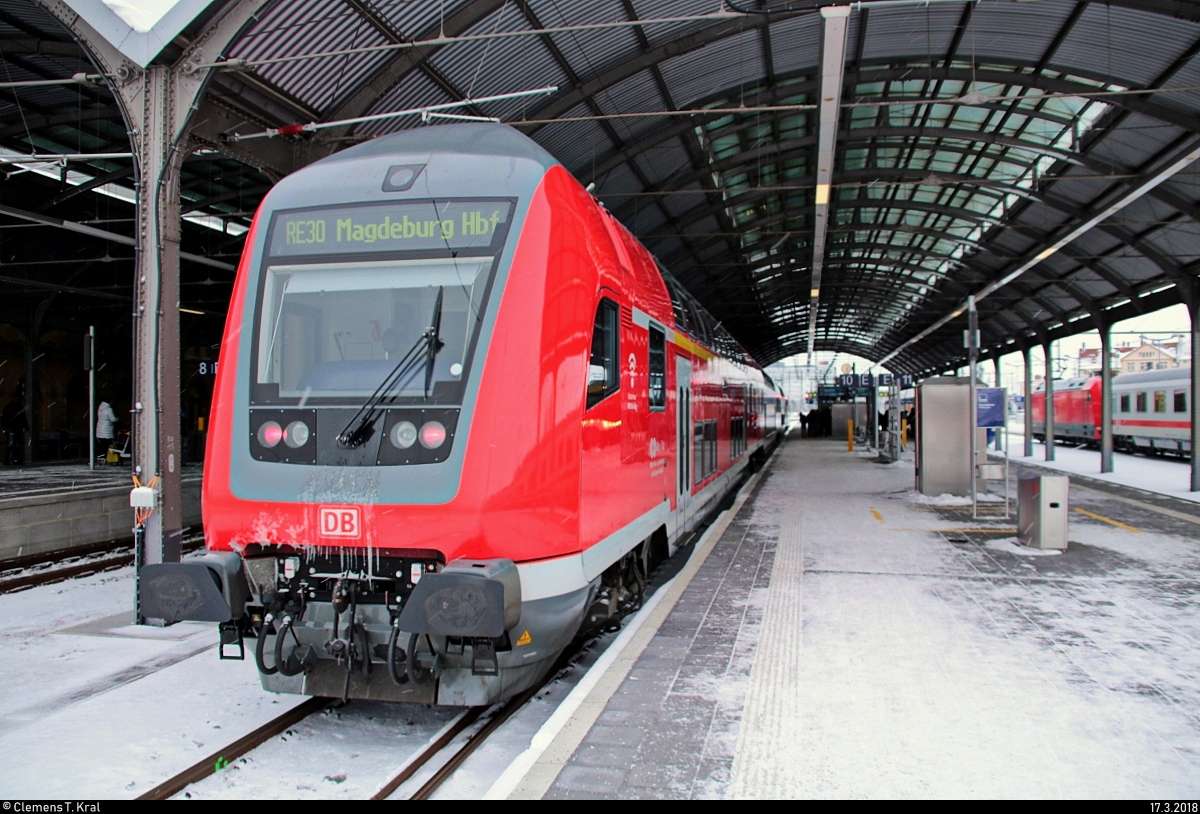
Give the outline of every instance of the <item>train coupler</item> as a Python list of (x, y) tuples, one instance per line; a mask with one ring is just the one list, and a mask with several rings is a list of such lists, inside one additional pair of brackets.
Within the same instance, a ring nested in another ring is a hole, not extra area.
[[(245, 626), (248, 620), (245, 615), (237, 619), (233, 619), (219, 623), (219, 659), (224, 660), (245, 660), (245, 648), (244, 644)], [(226, 647), (237, 647), (236, 654), (227, 654)]]

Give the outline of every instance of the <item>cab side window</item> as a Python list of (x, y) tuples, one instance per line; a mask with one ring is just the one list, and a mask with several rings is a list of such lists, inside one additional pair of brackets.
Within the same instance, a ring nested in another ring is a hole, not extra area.
[(648, 394), (649, 408), (654, 411), (665, 410), (666, 402), (665, 390), (666, 374), (665, 331), (652, 324), (649, 328), (648, 353)]
[(599, 304), (595, 318), (588, 372), (586, 405), (589, 409), (619, 389), (619, 312), (617, 304), (610, 299), (604, 298)]

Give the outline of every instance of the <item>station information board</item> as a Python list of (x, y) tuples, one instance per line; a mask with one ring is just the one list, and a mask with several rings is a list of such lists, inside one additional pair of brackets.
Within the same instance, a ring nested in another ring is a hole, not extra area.
[(977, 415), (976, 426), (980, 428), (1004, 428), (1006, 424), (1006, 390), (1002, 388), (977, 388), (976, 393)]

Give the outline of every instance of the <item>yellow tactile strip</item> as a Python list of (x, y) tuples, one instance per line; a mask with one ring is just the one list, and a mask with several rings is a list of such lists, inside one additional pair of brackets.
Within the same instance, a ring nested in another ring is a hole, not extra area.
[(791, 763), (780, 753), (779, 744), (787, 742), (796, 729), (803, 646), (803, 511), (793, 504), (783, 516), (757, 652), (770, 654), (770, 658), (756, 658), (750, 680), (729, 793), (730, 799), (775, 798), (782, 789), (798, 789), (800, 767)]

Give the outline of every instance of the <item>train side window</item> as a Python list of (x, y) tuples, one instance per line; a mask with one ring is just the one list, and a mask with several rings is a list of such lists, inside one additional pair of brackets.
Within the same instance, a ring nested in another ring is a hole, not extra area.
[(1131, 403), (1130, 395), (1126, 393), (1120, 396), (1120, 413), (1130, 413), (1130, 401)]
[(1166, 391), (1154, 391), (1154, 413), (1166, 413)]
[(588, 371), (586, 407), (590, 408), (619, 389), (619, 312), (617, 304), (605, 297), (600, 303), (596, 313)]
[(1147, 412), (1147, 392), (1138, 392), (1136, 395), (1136, 412)]
[(707, 475), (706, 468), (707, 459), (704, 441), (705, 434), (704, 429), (705, 421), (695, 421), (693, 428), (694, 484), (699, 485)]
[(661, 329), (654, 325), (649, 325), (648, 358), (648, 398), (650, 411), (664, 411), (666, 407), (665, 387), (666, 375), (665, 332)]
[(1186, 391), (1182, 390), (1177, 390), (1173, 392), (1174, 412), (1179, 413), (1187, 412), (1188, 408), (1187, 406)]

